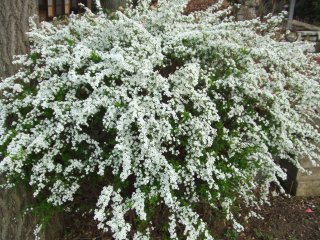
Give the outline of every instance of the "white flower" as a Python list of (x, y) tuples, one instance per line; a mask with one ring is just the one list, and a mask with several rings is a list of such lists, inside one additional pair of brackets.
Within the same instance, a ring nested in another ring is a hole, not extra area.
[[(218, 211), (222, 208), (226, 218), (241, 232), (242, 228), (231, 208), (240, 199), (248, 206), (258, 209), (260, 204), (266, 203), (271, 181), (280, 186), (278, 178), (286, 179), (286, 174), (275, 159), (287, 159), (302, 169), (297, 159), (302, 155), (314, 164), (319, 163), (319, 147), (320, 135), (313, 123), (320, 118), (316, 110), (320, 104), (319, 69), (310, 56), (304, 53), (306, 45), (275, 41), (274, 36), (282, 16), (270, 17), (264, 24), (258, 20), (236, 22), (230, 16), (231, 8), (220, 10), (222, 1), (203, 12), (185, 14), (184, 9), (188, 0), (160, 0), (156, 9), (149, 8), (150, 1), (141, 0), (137, 7), (116, 13), (113, 19), (101, 12), (96, 16), (89, 12), (79, 16), (72, 16), (68, 25), (56, 26), (46, 22), (37, 28), (35, 24), (28, 34), (31, 42), (31, 55), (17, 57), (15, 62), (22, 66), (17, 74), (3, 80), (0, 84), (0, 173), (8, 179), (7, 186), (14, 184), (14, 180), (25, 179), (33, 186), (35, 197), (46, 193), (48, 203), (64, 207), (80, 195), (86, 184), (98, 191), (94, 216), (100, 229), (112, 232), (115, 239), (127, 239), (133, 228), (127, 220), (127, 213), (132, 212), (144, 227), (134, 234), (134, 239), (149, 239), (153, 230), (149, 208), (154, 208), (162, 202), (170, 213), (168, 231), (171, 239), (213, 239), (206, 223), (194, 206), (205, 203), (209, 211)], [(87, 181), (92, 177), (104, 180), (97, 184)], [(258, 200), (254, 194), (258, 188), (262, 197)], [(183, 233), (176, 230), (182, 225)], [(258, 216), (253, 211), (248, 216)]]

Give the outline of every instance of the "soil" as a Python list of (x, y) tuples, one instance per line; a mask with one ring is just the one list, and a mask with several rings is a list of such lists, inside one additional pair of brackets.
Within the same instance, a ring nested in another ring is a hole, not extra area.
[(264, 206), (260, 214), (265, 218), (261, 220), (252, 219), (246, 227), (246, 229), (244, 233), (239, 234), (239, 238), (235, 239), (248, 240), (258, 239), (263, 240), (320, 240), (320, 197), (312, 198), (291, 197), (293, 198), (276, 197), (272, 199), (271, 206)]
[[(289, 198), (281, 197), (274, 197), (271, 201), (271, 206), (264, 206), (259, 212), (264, 219), (251, 219), (247, 224), (246, 222), (244, 232), (240, 233), (235, 232), (230, 226), (218, 224), (212, 230), (216, 235), (216, 239), (223, 240), (320, 240), (320, 197), (307, 198), (293, 197)], [(72, 214), (67, 217), (73, 221), (67, 221), (63, 240), (112, 240), (113, 238), (109, 234), (103, 233), (96, 228), (96, 224), (89, 215)]]

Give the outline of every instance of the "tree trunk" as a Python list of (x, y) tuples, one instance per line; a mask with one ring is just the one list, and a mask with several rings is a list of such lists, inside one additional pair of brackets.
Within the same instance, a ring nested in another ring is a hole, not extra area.
[[(37, 223), (37, 219), (29, 214), (25, 215), (22, 214), (24, 209), (32, 203), (32, 195), (30, 189), (26, 186), (19, 186), (13, 189), (7, 190), (0, 189), (0, 240), (35, 240), (34, 231)], [(39, 236), (41, 240), (61, 240), (60, 236), (62, 231), (62, 225), (58, 216), (54, 216), (48, 227), (42, 230)], [(1, 183), (3, 183), (3, 179), (1, 179)]]
[(0, 77), (5, 77), (11, 75), (16, 71), (17, 67), (12, 65), (12, 56), (19, 54), (25, 54), (28, 48), (28, 44), (27, 39), (25, 34), (28, 30), (29, 22), (29, 17), (37, 13), (37, 5), (38, 1), (34, 0), (1, 0), (0, 3), (0, 69)]
[[(0, 80), (15, 73), (18, 67), (12, 64), (13, 55), (24, 54), (28, 53), (29, 44), (25, 33), (28, 31), (29, 21), (29, 17), (37, 14), (38, 0), (0, 0)], [(35, 239), (33, 234), (36, 224), (36, 219), (31, 216), (24, 216), (22, 213), (25, 208), (32, 202), (32, 195), (28, 186), (18, 186), (16, 189), (8, 190), (0, 189), (0, 240), (27, 240)], [(41, 234), (42, 239), (50, 240), (53, 239), (59, 239), (57, 236), (61, 225), (57, 222), (47, 230)], [(0, 183), (3, 183), (4, 179), (0, 177)]]

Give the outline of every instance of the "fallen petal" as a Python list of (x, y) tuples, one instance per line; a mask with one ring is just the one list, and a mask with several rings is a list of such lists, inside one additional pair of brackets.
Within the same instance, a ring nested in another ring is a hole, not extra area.
[(312, 213), (314, 211), (310, 208), (308, 208), (304, 211), (307, 213)]

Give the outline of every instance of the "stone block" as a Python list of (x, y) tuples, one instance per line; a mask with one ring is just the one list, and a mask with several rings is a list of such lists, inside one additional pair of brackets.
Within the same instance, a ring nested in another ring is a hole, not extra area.
[(306, 197), (309, 196), (320, 196), (320, 167), (314, 166), (307, 158), (301, 158), (300, 163), (304, 168), (308, 172), (301, 172), (291, 163), (287, 162), (280, 165), (287, 170), (287, 180), (282, 182), (283, 186), (287, 191), (289, 193), (293, 195)]
[(306, 197), (313, 196), (320, 196), (320, 179), (316, 179), (314, 180), (308, 179), (310, 180), (297, 180), (296, 183), (296, 188), (295, 195), (298, 196)]

